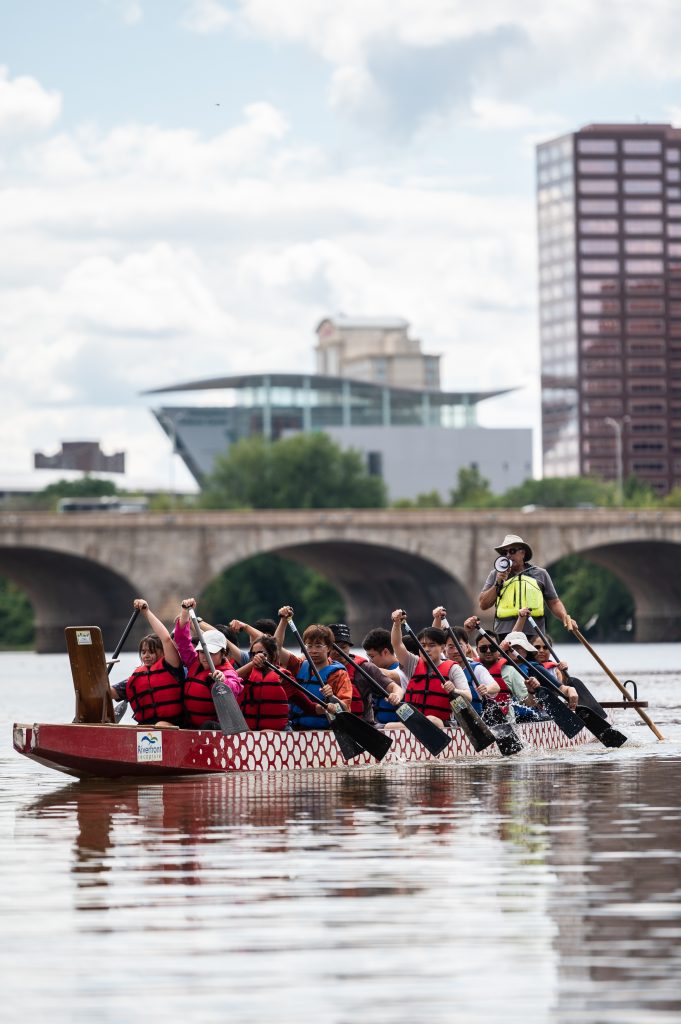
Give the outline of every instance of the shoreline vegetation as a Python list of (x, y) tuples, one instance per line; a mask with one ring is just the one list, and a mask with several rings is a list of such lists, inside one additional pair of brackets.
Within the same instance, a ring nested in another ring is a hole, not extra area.
[[(298, 435), (272, 442), (256, 436), (237, 442), (216, 461), (214, 472), (203, 480), (200, 492), (192, 496), (159, 492), (148, 495), (150, 511), (219, 509), (306, 508), (460, 508), (464, 509), (629, 507), (633, 509), (681, 507), (681, 486), (660, 499), (648, 485), (632, 477), (623, 482), (621, 501), (616, 483), (589, 477), (529, 479), (499, 495), (491, 492), (489, 483), (474, 464), (459, 470), (456, 481), (442, 487), (448, 498), (436, 491), (389, 503), (383, 479), (369, 474), (360, 452), (343, 450), (324, 433)], [(345, 614), (342, 598), (331, 581), (311, 570), (276, 556), (257, 556), (234, 567), (210, 583), (201, 596), (201, 604), (211, 621), (223, 621), (226, 615), (252, 622), (277, 604), (277, 594), (295, 594), (301, 621), (340, 621)], [(633, 598), (622, 582), (611, 573), (579, 556), (571, 556), (547, 565), (563, 601), (588, 628), (589, 638), (599, 641), (632, 641), (635, 631)], [(58, 481), (33, 494), (8, 497), (1, 507), (13, 511), (55, 511), (61, 498), (125, 496), (131, 498), (143, 495), (118, 489), (113, 481), (85, 475), (82, 479)], [(0, 650), (31, 650), (34, 638), (34, 614), (28, 595), (0, 573)], [(551, 622), (552, 635), (562, 643), (567, 637), (557, 620)], [(386, 610), (376, 609), (377, 618)]]

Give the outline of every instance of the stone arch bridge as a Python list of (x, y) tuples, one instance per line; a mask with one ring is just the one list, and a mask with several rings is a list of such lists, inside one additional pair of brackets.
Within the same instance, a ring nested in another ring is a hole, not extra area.
[[(509, 531), (520, 534), (534, 547), (534, 561), (548, 568), (565, 554), (577, 553), (615, 573), (633, 593), (637, 640), (681, 639), (681, 511), (597, 509), (581, 510), (490, 511), (424, 510), (283, 510), (122, 514), (108, 513), (0, 513), (0, 573), (15, 581), (28, 595), (36, 612), (38, 651), (64, 650), (63, 629), (66, 624), (100, 624), (109, 650), (114, 645), (129, 616), (132, 597), (143, 594), (167, 621), (175, 615), (182, 595), (197, 594), (220, 572), (256, 554), (275, 553), (318, 570), (335, 584), (345, 599), (348, 619), (358, 638), (364, 629), (387, 620), (392, 607), (406, 606), (415, 625), (427, 622), (433, 605), (444, 603), (455, 621), (477, 609), (477, 596), (495, 557), (493, 549)], [(271, 612), (295, 595), (273, 593)], [(236, 609), (225, 609), (225, 618), (239, 614)], [(578, 619), (580, 609), (569, 609)]]

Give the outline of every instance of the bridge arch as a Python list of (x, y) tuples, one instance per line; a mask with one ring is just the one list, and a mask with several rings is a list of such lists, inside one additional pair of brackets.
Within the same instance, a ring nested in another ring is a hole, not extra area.
[[(344, 600), (347, 620), (357, 643), (369, 629), (379, 625), (389, 628), (391, 611), (397, 607), (405, 607), (414, 626), (422, 627), (432, 621), (432, 609), (441, 603), (446, 606), (453, 622), (458, 622), (471, 612), (470, 599), (464, 587), (457, 578), (429, 558), (383, 544), (343, 539), (282, 544), (259, 550), (260, 554), (275, 554), (317, 571), (337, 588)], [(273, 603), (291, 600), (295, 603), (295, 595), (273, 594)], [(224, 568), (228, 569), (239, 563), (229, 559)]]
[(36, 621), (36, 649), (38, 653), (65, 651), (64, 628), (68, 624), (98, 625), (102, 630), (106, 646), (111, 649), (119, 638), (129, 617), (132, 600), (137, 596), (131, 583), (112, 569), (88, 558), (49, 549), (34, 547), (0, 547), (0, 571), (20, 587), (26, 593), (34, 608)]
[[(615, 542), (603, 543), (571, 552), (608, 570), (623, 583), (632, 595), (635, 608), (635, 641), (650, 642), (664, 640), (674, 641), (681, 640), (681, 544), (673, 542), (654, 540), (623, 539)], [(568, 609), (579, 621), (579, 610)]]

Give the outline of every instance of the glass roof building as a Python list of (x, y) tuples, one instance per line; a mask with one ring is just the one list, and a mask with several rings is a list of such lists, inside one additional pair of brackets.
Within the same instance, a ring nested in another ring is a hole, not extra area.
[[(270, 372), (219, 377), (154, 389), (148, 394), (203, 392), (220, 392), (220, 403), (159, 407), (152, 411), (197, 482), (212, 471), (215, 458), (240, 439), (259, 434), (273, 441), (296, 432), (325, 431), (344, 448), (356, 448), (365, 454), (369, 470), (385, 478), (391, 498), (407, 497), (442, 486), (443, 496), (454, 486), (459, 466), (476, 464), (497, 490), (520, 482), (531, 475), (531, 430), (493, 430), (477, 427), (476, 406), (480, 401), (507, 393), (508, 388), (480, 392), (448, 391), (403, 387), (322, 374)], [(420, 464), (409, 468), (411, 486), (397, 480), (404, 477), (404, 452), (410, 452), (410, 461)], [(435, 453), (443, 452), (444, 463)]]

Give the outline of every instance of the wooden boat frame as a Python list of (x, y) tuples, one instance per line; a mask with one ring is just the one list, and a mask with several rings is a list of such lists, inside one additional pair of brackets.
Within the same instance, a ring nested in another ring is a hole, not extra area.
[[(79, 778), (97, 778), (189, 776), (276, 771), (341, 768), (346, 766), (332, 732), (328, 730), (292, 731), (257, 731), (228, 735), (215, 730), (150, 729), (135, 725), (14, 723), (13, 742), (15, 751), (43, 765)], [(496, 744), (477, 754), (461, 729), (451, 730), (453, 742), (435, 758), (405, 729), (390, 730), (394, 744), (380, 765), (432, 762), (450, 762), (465, 758), (500, 758)], [(518, 729), (529, 750), (548, 751), (575, 747), (593, 740), (586, 728), (571, 740), (551, 720), (518, 724)], [(349, 762), (350, 767), (377, 765), (368, 754), (363, 754)]]

